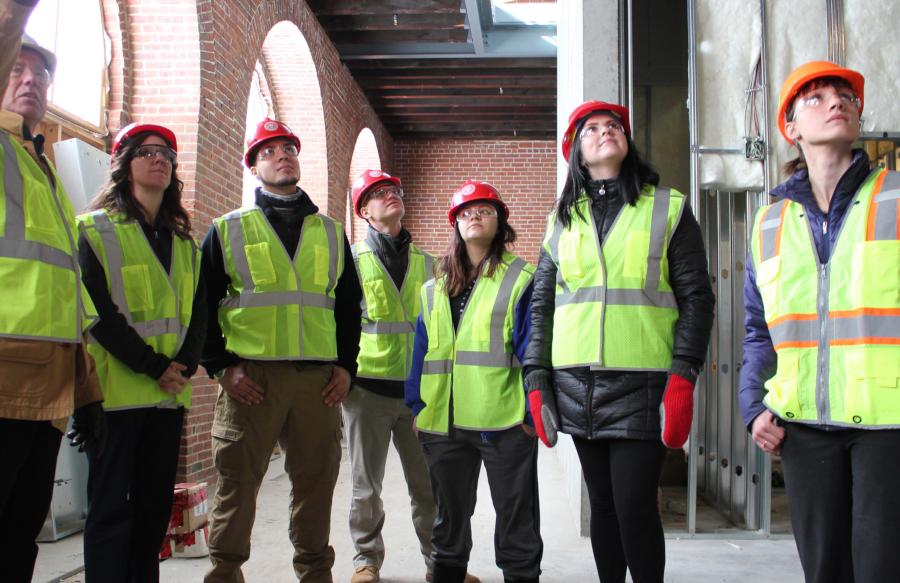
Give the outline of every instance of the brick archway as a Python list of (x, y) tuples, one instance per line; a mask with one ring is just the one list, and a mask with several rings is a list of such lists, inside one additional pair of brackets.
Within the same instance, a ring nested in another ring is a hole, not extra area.
[[(367, 126), (359, 132), (352, 154), (347, 189), (348, 194), (354, 180), (367, 169), (382, 169), (382, 159), (373, 133)], [(346, 230), (351, 242), (356, 242), (365, 238), (367, 223), (362, 219), (356, 216), (352, 208), (352, 201), (348, 199), (346, 212), (347, 220), (347, 226)]]

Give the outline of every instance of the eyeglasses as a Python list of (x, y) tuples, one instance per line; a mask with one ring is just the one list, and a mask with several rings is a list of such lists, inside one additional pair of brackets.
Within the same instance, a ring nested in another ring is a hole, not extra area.
[(404, 195), (403, 190), (393, 185), (391, 186), (386, 186), (377, 188), (367, 195), (366, 200), (367, 202), (371, 200), (379, 200), (385, 198), (390, 195), (403, 199)]
[(298, 157), (299, 153), (299, 149), (292, 143), (286, 143), (288, 144), (276, 145), (270, 145), (262, 147), (258, 150), (257, 155), (258, 159), (267, 160), (275, 156), (280, 151), (290, 157)]
[[(823, 89), (817, 89), (801, 97), (797, 97), (794, 114), (795, 115), (804, 109), (819, 109), (827, 100), (826, 91)], [(850, 91), (843, 90), (834, 92), (838, 97), (842, 105), (859, 110), (861, 103), (859, 97)]]
[(176, 164), (176, 152), (167, 146), (155, 145), (147, 145), (139, 147), (135, 151), (134, 158), (139, 159), (144, 159), (149, 161), (155, 158), (160, 158), (171, 165)]
[(27, 70), (30, 71), (35, 82), (43, 86), (46, 86), (50, 84), (52, 80), (52, 75), (46, 68), (33, 66), (27, 64), (21, 61), (19, 61), (14, 64), (10, 74), (11, 79), (18, 79), (22, 77)]
[(457, 220), (465, 221), (469, 221), (477, 216), (480, 219), (486, 219), (492, 217), (496, 217), (498, 213), (495, 208), (487, 207), (478, 207), (476, 208), (467, 208), (458, 212), (456, 216)]
[(582, 140), (588, 137), (594, 137), (601, 134), (603, 129), (607, 130), (610, 133), (624, 133), (624, 127), (621, 123), (614, 120), (612, 120), (602, 125), (599, 124), (587, 125), (582, 129), (580, 136)]

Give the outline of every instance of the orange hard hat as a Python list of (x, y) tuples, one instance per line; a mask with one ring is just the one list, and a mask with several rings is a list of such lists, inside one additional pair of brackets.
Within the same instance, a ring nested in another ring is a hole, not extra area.
[(351, 191), (353, 208), (357, 216), (363, 218), (360, 212), (360, 204), (365, 194), (375, 186), (386, 182), (391, 183), (401, 188), (401, 180), (381, 170), (366, 170), (353, 182)]
[(599, 101), (588, 101), (575, 108), (570, 115), (568, 126), (562, 140), (561, 148), (564, 159), (568, 162), (572, 144), (575, 138), (576, 125), (580, 119), (594, 113), (608, 112), (614, 114), (621, 122), (625, 130), (626, 135), (630, 137), (631, 133), (628, 108), (620, 105)]
[(253, 137), (247, 141), (247, 147), (244, 156), (244, 163), (249, 169), (252, 165), (251, 160), (255, 155), (256, 150), (265, 142), (276, 138), (285, 138), (293, 142), (299, 152), (301, 148), (301, 143), (299, 137), (284, 123), (267, 117), (260, 122), (257, 126)]
[(141, 133), (148, 132), (156, 134), (165, 140), (173, 150), (177, 151), (177, 141), (174, 133), (169, 129), (161, 125), (151, 124), (131, 123), (121, 129), (117, 134), (112, 144), (111, 155), (115, 156), (119, 147), (129, 139)]
[(448, 218), (451, 225), (456, 225), (456, 214), (461, 207), (467, 204), (477, 201), (484, 201), (491, 202), (499, 206), (503, 210), (505, 218), (509, 219), (509, 210), (507, 206), (501, 198), (496, 188), (488, 182), (480, 181), (472, 179), (468, 179), (465, 183), (458, 188), (451, 198), (450, 208), (448, 212)]
[(833, 77), (842, 79), (848, 83), (860, 101), (859, 113), (862, 113), (864, 101), (864, 76), (860, 73), (828, 61), (810, 61), (796, 68), (788, 75), (780, 90), (779, 107), (777, 121), (780, 132), (790, 145), (794, 143), (786, 134), (786, 116), (787, 112), (801, 88), (810, 82), (820, 78)]

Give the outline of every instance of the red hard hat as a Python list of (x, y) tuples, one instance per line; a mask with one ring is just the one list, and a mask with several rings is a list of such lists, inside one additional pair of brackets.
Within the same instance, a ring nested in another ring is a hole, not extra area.
[(448, 212), (448, 218), (451, 225), (456, 225), (456, 213), (461, 207), (469, 203), (477, 201), (486, 201), (494, 203), (501, 207), (504, 213), (505, 218), (509, 219), (509, 210), (507, 206), (501, 198), (496, 188), (487, 182), (469, 179), (459, 187), (452, 197), (449, 211)]
[(130, 138), (144, 132), (150, 132), (158, 135), (169, 143), (170, 147), (177, 152), (177, 141), (174, 133), (169, 129), (163, 126), (154, 124), (148, 124), (132, 123), (120, 129), (113, 142), (111, 153), (114, 157), (119, 147)]
[(286, 138), (293, 142), (299, 152), (301, 148), (301, 141), (287, 125), (279, 121), (268, 118), (264, 118), (257, 126), (253, 137), (247, 141), (247, 147), (244, 156), (244, 163), (249, 169), (251, 166), (251, 158), (255, 153), (256, 149), (265, 142), (275, 138)]
[(570, 115), (568, 126), (562, 140), (561, 147), (563, 156), (568, 162), (572, 144), (575, 138), (575, 133), (577, 122), (584, 117), (594, 113), (609, 112), (613, 114), (619, 119), (623, 126), (627, 136), (631, 136), (631, 131), (629, 117), (629, 110), (625, 107), (620, 105), (599, 101), (588, 101), (575, 108)]
[(386, 182), (392, 183), (401, 189), (401, 180), (381, 170), (366, 170), (353, 182), (351, 191), (353, 208), (357, 216), (363, 218), (360, 212), (360, 203), (363, 198), (363, 195), (377, 185)]
[(779, 107), (777, 121), (780, 132), (790, 145), (794, 143), (786, 134), (786, 113), (798, 93), (803, 86), (814, 80), (829, 77), (836, 77), (842, 79), (848, 83), (860, 101), (859, 113), (862, 113), (864, 101), (864, 76), (858, 72), (827, 61), (811, 61), (796, 68), (787, 77), (780, 90)]

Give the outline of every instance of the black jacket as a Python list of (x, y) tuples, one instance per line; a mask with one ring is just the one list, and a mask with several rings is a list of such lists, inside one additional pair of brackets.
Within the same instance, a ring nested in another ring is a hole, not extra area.
[[(220, 370), (239, 362), (241, 358), (227, 350), (222, 330), (217, 317), (219, 304), (225, 298), (230, 279), (226, 272), (223, 252), (215, 227), (211, 227), (201, 246), (202, 260), (201, 270), (207, 286), (207, 308), (209, 316), (206, 339), (201, 362), (211, 377)], [(354, 377), (356, 373), (361, 325), (361, 291), (348, 240), (344, 235), (344, 268), (335, 287), (335, 302), (334, 315), (336, 323), (337, 364), (347, 370)], [(303, 191), (297, 199), (282, 201), (266, 195), (257, 187), (256, 204), (263, 212), (289, 254), (293, 256), (298, 246), (304, 217), (318, 212), (318, 208)]]
[[(108, 352), (135, 372), (158, 380), (173, 360), (188, 367), (182, 374), (189, 378), (196, 372), (203, 344), (207, 321), (205, 287), (202, 274), (194, 297), (191, 320), (182, 346), (173, 359), (158, 353), (129, 325), (125, 317), (113, 300), (109, 290), (105, 271), (85, 236), (79, 235), (79, 261), (82, 273), (82, 279), (98, 312), (99, 319), (91, 329), (91, 334)], [(151, 226), (140, 218), (139, 222), (150, 245), (165, 271), (170, 271), (173, 234), (167, 227), (159, 224)]]
[[(562, 431), (581, 438), (618, 438), (656, 440), (660, 438), (660, 422), (659, 409), (668, 374), (660, 372), (592, 371), (587, 367), (553, 370), (553, 379)], [(701, 367), (705, 359), (713, 320), (715, 299), (711, 287), (701, 229), (686, 205), (668, 246), (669, 279), (679, 307), (679, 316), (675, 326), (672, 371), (690, 379)], [(551, 357), (555, 288), (558, 267), (542, 249), (535, 275), (531, 315), (531, 336), (525, 356), (526, 373), (535, 368), (552, 369)], [(587, 190), (592, 199), (592, 212), (600, 242), (604, 241), (625, 202), (618, 193), (614, 182), (590, 182)], [(628, 342), (628, 333), (624, 330), (621, 338), (606, 337), (606, 341)]]

